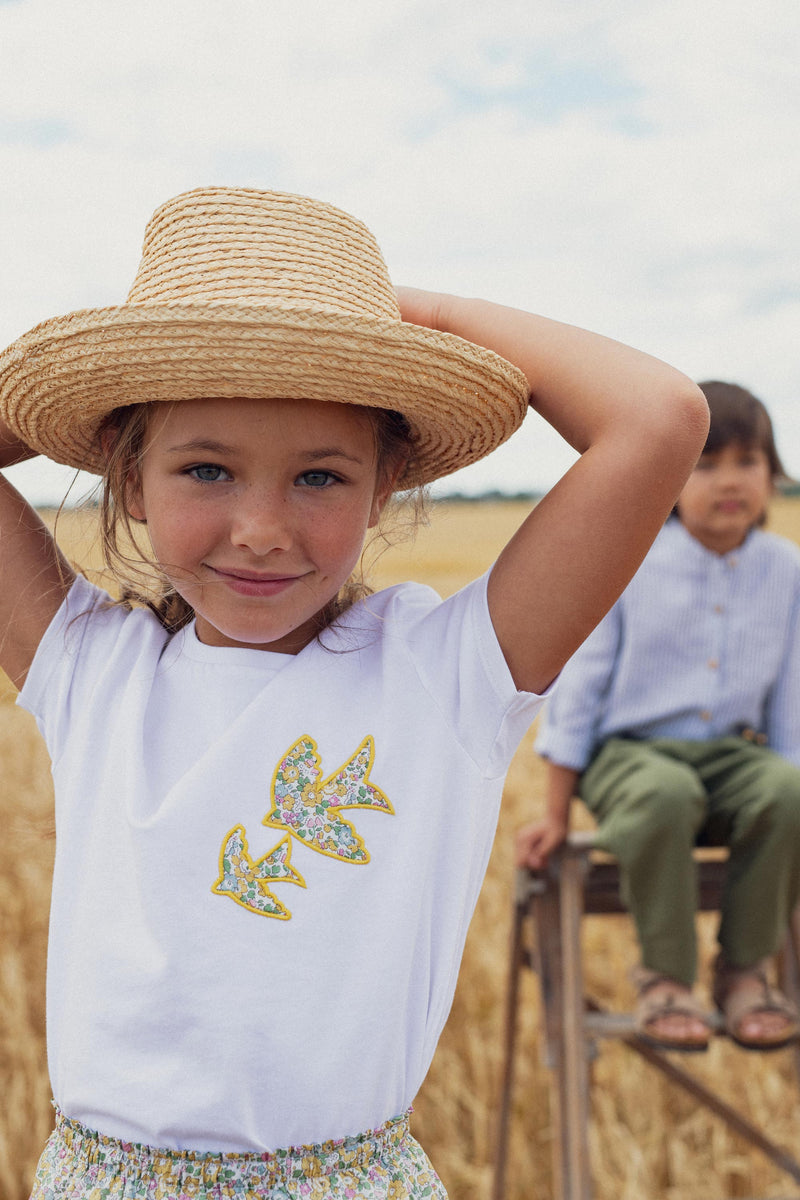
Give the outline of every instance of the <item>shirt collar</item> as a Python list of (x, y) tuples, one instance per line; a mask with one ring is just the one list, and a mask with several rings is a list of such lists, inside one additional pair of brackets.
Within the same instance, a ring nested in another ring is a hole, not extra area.
[(696, 561), (708, 564), (712, 562), (722, 563), (729, 566), (735, 566), (744, 556), (748, 556), (752, 553), (754, 544), (758, 539), (758, 529), (750, 529), (742, 544), (725, 554), (721, 555), (707, 548), (690, 533), (677, 516), (671, 516), (665, 526), (665, 532), (680, 545), (682, 552), (692, 555)]

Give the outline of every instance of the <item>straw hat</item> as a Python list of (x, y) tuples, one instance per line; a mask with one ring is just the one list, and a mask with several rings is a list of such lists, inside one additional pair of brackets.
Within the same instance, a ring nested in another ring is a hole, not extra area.
[(281, 192), (209, 187), (183, 193), (158, 208), (146, 228), (142, 260), (126, 302), (120, 306), (81, 310), (40, 323), (0, 354), (0, 414), (27, 444), (58, 462), (102, 474), (98, 429), (111, 409), (142, 401), (172, 401), (198, 397), (306, 398), (394, 409), (405, 415), (418, 437), (419, 459), (400, 485), (423, 484), (481, 458), (510, 436), (524, 418), (529, 394), (524, 374), (496, 354), (457, 337), (402, 322), (383, 258), (373, 237), (360, 221), (325, 203)]

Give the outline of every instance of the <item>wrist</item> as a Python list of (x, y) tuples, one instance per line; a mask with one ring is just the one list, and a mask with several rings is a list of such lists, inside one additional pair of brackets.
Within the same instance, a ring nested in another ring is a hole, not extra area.
[(555, 829), (561, 830), (565, 832), (568, 828), (571, 803), (571, 796), (569, 800), (563, 801), (560, 799), (549, 804), (546, 811), (546, 819), (548, 824)]

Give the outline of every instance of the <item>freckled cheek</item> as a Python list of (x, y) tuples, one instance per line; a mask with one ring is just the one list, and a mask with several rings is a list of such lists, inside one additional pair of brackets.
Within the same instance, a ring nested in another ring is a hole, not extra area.
[(212, 520), (203, 519), (202, 515), (179, 514), (172, 509), (172, 519), (162, 524), (151, 524), (150, 531), (151, 540), (156, 557), (163, 563), (192, 564), (198, 559), (202, 559), (216, 538)]
[(325, 564), (327, 573), (347, 575), (356, 563), (362, 551), (367, 530), (368, 514), (346, 512), (329, 514), (315, 523), (311, 532), (317, 561)]

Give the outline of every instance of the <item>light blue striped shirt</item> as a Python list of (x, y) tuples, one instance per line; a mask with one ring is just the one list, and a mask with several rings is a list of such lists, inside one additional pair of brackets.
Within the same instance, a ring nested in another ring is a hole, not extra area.
[(618, 602), (566, 665), (549, 701), (535, 749), (543, 756), (560, 765), (583, 771), (600, 745), (612, 736), (708, 740), (749, 729), (765, 736), (769, 746), (800, 766), (800, 549), (786, 539), (756, 529), (739, 548), (723, 557), (704, 548), (674, 516), (665, 525), (639, 570)]

